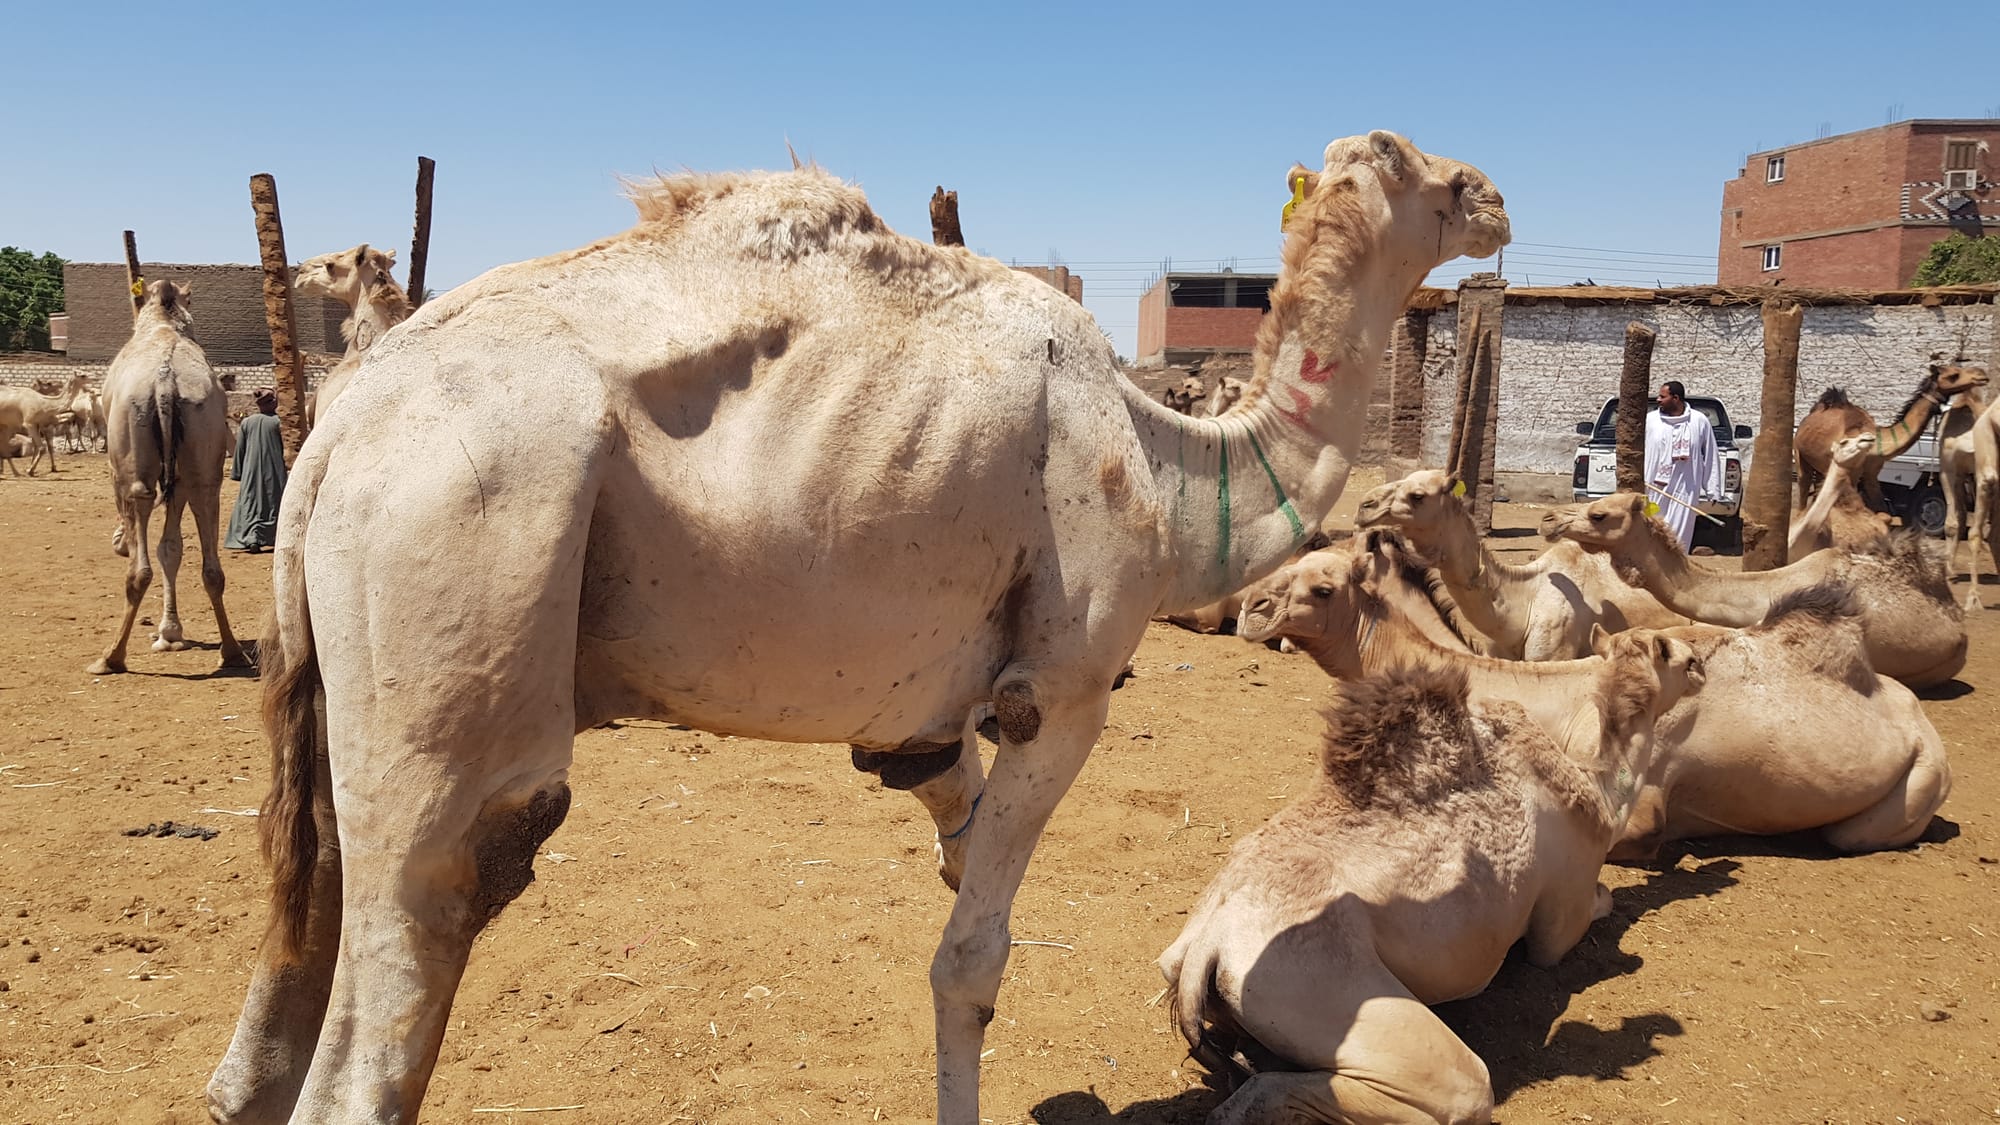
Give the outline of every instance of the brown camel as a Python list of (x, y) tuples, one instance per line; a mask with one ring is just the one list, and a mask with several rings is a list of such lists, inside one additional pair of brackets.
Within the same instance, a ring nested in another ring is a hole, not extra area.
[[(1043, 828), (1102, 732), (1111, 686), (1156, 612), (1209, 603), (1278, 567), (1334, 505), (1359, 449), (1374, 372), (1409, 294), (1440, 261), (1496, 252), (1510, 234), (1500, 195), (1477, 170), (1382, 132), (1332, 142), (1294, 215), (1245, 402), (1221, 420), (1175, 415), (1121, 376), (1103, 331), (1075, 301), (1002, 263), (893, 234), (857, 190), (820, 170), (666, 177), (636, 189), (636, 229), (544, 260), (501, 267), (429, 303), (376, 346), (291, 473), (274, 556), (275, 624), (264, 646), (275, 780), (261, 822), (276, 874), (272, 922), (231, 1047), (208, 1087), (219, 1122), (284, 1119), (339, 1125), (416, 1118), (474, 940), (486, 920), (527, 885), (540, 846), (566, 815), (574, 734), (613, 717), (661, 717), (709, 730), (782, 741), (851, 744), (856, 764), (914, 792), (940, 829), (943, 873), (958, 892), (932, 968), (939, 1122), (977, 1125), (979, 1058), (1007, 960), (1009, 911)], [(990, 703), (1001, 735), (990, 779), (964, 746), (968, 718)]]
[(1591, 503), (1552, 511), (1541, 519), (1544, 537), (1573, 539), (1588, 549), (1607, 552), (1621, 577), (1649, 591), (1670, 609), (1700, 622), (1741, 627), (1762, 622), (1781, 597), (1827, 583), (1853, 588), (1860, 608), (1868, 657), (1873, 670), (1919, 689), (1947, 682), (1964, 666), (1967, 649), (1963, 612), (1952, 597), (1940, 560), (1927, 553), (1918, 532), (1902, 531), (1878, 551), (1817, 551), (1784, 567), (1764, 572), (1740, 573), (1711, 570), (1693, 563), (1681, 553), (1677, 539), (1656, 516), (1649, 515), (1647, 499), (1632, 493), (1618, 493)]
[(1868, 412), (1850, 402), (1841, 387), (1827, 389), (1799, 425), (1793, 437), (1798, 477), (1798, 508), (1804, 510), (1829, 468), (1834, 440), (1863, 432), (1874, 432), (1875, 448), (1854, 473), (1858, 489), (1870, 506), (1880, 509), (1884, 504), (1877, 476), (1883, 464), (1907, 450), (1920, 437), (1933, 415), (1945, 407), (1951, 396), (1986, 385), (1987, 376), (1983, 369), (1933, 361), (1915, 392), (1898, 413), (1897, 421), (1886, 427), (1877, 427)]

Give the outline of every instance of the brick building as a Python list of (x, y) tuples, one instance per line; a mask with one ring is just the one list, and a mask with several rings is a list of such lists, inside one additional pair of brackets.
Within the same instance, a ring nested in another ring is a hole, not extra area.
[(1066, 266), (1037, 267), (1033, 266), (1012, 266), (1014, 270), (1033, 276), (1065, 293), (1073, 300), (1080, 304), (1083, 299), (1083, 279), (1078, 275), (1072, 274)]
[(1167, 273), (1140, 298), (1136, 358), (1140, 364), (1185, 365), (1214, 355), (1250, 352), (1263, 314), (1269, 309), (1269, 294), (1278, 277), (1274, 274), (1239, 274), (1226, 269), (1219, 273)]
[[(254, 365), (271, 363), (271, 348), (263, 301), (261, 266), (229, 264), (199, 265), (144, 263), (141, 268), (146, 281), (168, 279), (191, 285), (194, 336), (213, 365)], [(72, 362), (97, 363), (110, 360), (131, 335), (131, 310), (124, 263), (69, 263), (64, 266), (64, 293), (67, 318), (67, 356)], [(339, 302), (295, 293), (297, 345), (302, 351), (339, 354), (346, 350), (338, 329), (348, 310)]]
[(1885, 290), (1906, 287), (1932, 244), (1958, 230), (1979, 238), (2000, 216), (2000, 120), (1923, 120), (1907, 121), (1753, 154), (1735, 179), (1724, 183), (1717, 276), (1721, 285), (1781, 284), (1796, 286)]

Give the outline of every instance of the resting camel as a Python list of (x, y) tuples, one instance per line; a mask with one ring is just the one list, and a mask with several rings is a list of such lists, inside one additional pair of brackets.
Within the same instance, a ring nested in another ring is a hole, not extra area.
[(33, 477), (46, 450), (51, 473), (57, 472), (53, 436), (62, 423), (61, 416), (67, 409), (67, 402), (61, 396), (52, 396), (31, 388), (12, 386), (0, 386), (0, 428), (22, 431), (28, 437), (32, 454), (28, 475)]
[(96, 675), (125, 672), (128, 640), (154, 571), (147, 550), (148, 527), (155, 503), (165, 505), (157, 555), (162, 569), (164, 603), (152, 649), (157, 652), (188, 649), (178, 612), (176, 585), (182, 550), (181, 521), (184, 507), (193, 513), (202, 560), (202, 580), (219, 629), (221, 667), (247, 667), (250, 663), (231, 630), (223, 599), (225, 583), (217, 542), (220, 486), (229, 438), (225, 393), (213, 375), (202, 349), (190, 336), (193, 319), (188, 286), (164, 280), (149, 283), (130, 338), (113, 359), (102, 385), (108, 418), (107, 445), (123, 550), (129, 552), (125, 613), (115, 643), (87, 670)]
[(317, 419), (346, 388), (364, 356), (386, 332), (410, 316), (409, 297), (392, 277), (396, 250), (376, 250), (365, 244), (305, 260), (297, 267), (294, 284), (298, 292), (337, 299), (350, 306), (351, 311), (340, 327), (347, 351), (325, 376), (306, 407), (307, 427), (317, 424)]
[(2000, 417), (1976, 389), (1959, 396), (1943, 418), (1939, 444), (1943, 489), (1947, 505), (1946, 572), (1948, 582), (1955, 572), (1959, 539), (1967, 539), (1971, 553), (1970, 582), (1963, 606), (1969, 611), (1983, 608), (1979, 594), (1982, 539), (2000, 569), (2000, 528), (1995, 525), (2000, 513), (2000, 436)]
[(1652, 593), (1668, 608), (1700, 622), (1747, 627), (1765, 618), (1779, 598), (1802, 589), (1829, 583), (1853, 587), (1862, 616), (1867, 655), (1874, 670), (1917, 689), (1949, 681), (1964, 666), (1967, 644), (1962, 611), (1954, 601), (1939, 564), (1928, 556), (1917, 533), (1906, 530), (1875, 551), (1820, 550), (1782, 568), (1763, 572), (1737, 573), (1706, 569), (1686, 559), (1669, 529), (1646, 511), (1647, 501), (1635, 493), (1618, 493), (1590, 503), (1556, 510), (1544, 515), (1540, 527), (1545, 538), (1568, 538), (1608, 555), (1621, 578)]
[(1589, 554), (1574, 544), (1557, 543), (1532, 562), (1517, 566), (1501, 562), (1485, 547), (1462, 496), (1464, 487), (1445, 471), (1423, 470), (1373, 489), (1361, 499), (1356, 518), (1356, 528), (1395, 527), (1436, 565), (1457, 606), (1474, 627), (1491, 639), (1490, 655), (1531, 661), (1565, 659), (1589, 654), (1591, 627), (1600, 625), (1613, 634), (1634, 627), (1664, 627), (1687, 623), (1687, 619), (1666, 609), (1650, 595), (1621, 581), (1602, 556)]
[[(1695, 624), (1660, 631), (1691, 646), (1707, 671), (1705, 688), (1664, 713), (1658, 725), (1658, 747), (1614, 859), (1650, 859), (1668, 841), (1721, 834), (1779, 834), (1816, 829), (1829, 845), (1848, 853), (1900, 847), (1920, 836), (1949, 792), (1951, 777), (1942, 742), (1911, 690), (1874, 672), (1867, 663), (1859, 619), (1848, 591), (1832, 586), (1807, 589), (1779, 600), (1769, 621), (1744, 629)], [(1529, 663), (1474, 657), (1441, 629), (1437, 602), (1423, 565), (1392, 533), (1375, 532), (1353, 551), (1325, 551), (1275, 572), (1250, 594), (1241, 633), (1249, 640), (1289, 639), (1337, 679), (1355, 679), (1412, 664), (1450, 665), (1468, 675), (1473, 701), (1517, 700), (1548, 733), (1559, 738), (1597, 663), (1591, 659)]]
[(1877, 476), (1883, 464), (1906, 451), (1921, 435), (1935, 412), (1945, 407), (1950, 397), (1984, 385), (1987, 377), (1983, 369), (1934, 361), (1892, 426), (1877, 427), (1869, 413), (1850, 402), (1841, 388), (1830, 388), (1822, 394), (1795, 431), (1794, 446), (1798, 472), (1798, 508), (1805, 508), (1829, 468), (1833, 442), (1841, 437), (1871, 431), (1877, 440), (1875, 449), (1854, 474), (1858, 489), (1869, 505), (1880, 509), (1884, 504)]
[[(368, 1122), (416, 1117), (475, 934), (530, 881), (536, 849), (565, 816), (574, 733), (615, 717), (661, 716), (703, 729), (781, 741), (851, 743), (856, 765), (915, 793), (940, 829), (940, 872), (958, 893), (932, 968), (940, 1122), (975, 1125), (982, 1040), (1008, 954), (1007, 917), (1041, 830), (1102, 731), (1111, 687), (1154, 613), (1209, 603), (1278, 567), (1332, 508), (1357, 454), (1374, 372), (1405, 299), (1439, 261), (1494, 253), (1510, 236), (1501, 196), (1480, 172), (1382, 132), (1332, 142), (1295, 211), (1245, 403), (1219, 421), (1178, 416), (1120, 376), (1103, 332), (1075, 301), (993, 260), (891, 233), (856, 189), (811, 166), (777, 174), (673, 175), (634, 189), (641, 222), (630, 232), (543, 260), (499, 268), (431, 302), (364, 356), (361, 374), (305, 445), (291, 476), (273, 561), (277, 610), (263, 650), (275, 778), (261, 823), (275, 875), (272, 920), (235, 1037), (208, 1090), (217, 1121)], [(968, 718), (990, 704), (1001, 736), (990, 780), (964, 746)], [(328, 743), (314, 734), (321, 699)]]
[(1280, 1060), (1280, 1068), (1259, 1070), (1209, 1116), (1210, 1125), (1311, 1121), (1334, 1123), (1487, 1122), (1494, 1101), (1486, 1066), (1427, 1006), (1481, 993), (1519, 938), (1536, 966), (1553, 966), (1612, 905), (1597, 875), (1630, 807), (1633, 780), (1648, 770), (1656, 715), (1703, 682), (1703, 669), (1687, 645), (1646, 629), (1612, 635), (1596, 630), (1604, 654), (1586, 688), (1570, 698), (1572, 721), (1557, 740), (1511, 701), (1471, 701), (1463, 672), (1422, 663), (1336, 687), (1318, 776), (1308, 791), (1235, 846), (1159, 963), (1174, 997), (1175, 1021), (1198, 1061), (1224, 1074), (1241, 1047)]
[(1873, 432), (1845, 436), (1834, 442), (1831, 461), (1824, 479), (1806, 510), (1793, 518), (1788, 534), (1787, 561), (1796, 563), (1812, 552), (1837, 547), (1847, 550), (1861, 550), (1878, 546), (1888, 536), (1887, 516), (1868, 509), (1854, 486), (1854, 474), (1872, 451), (1876, 439)]
[(1168, 387), (1163, 393), (1162, 400), (1164, 404), (1176, 412), (1185, 415), (1195, 415), (1195, 406), (1207, 396), (1207, 389), (1200, 377), (1189, 375), (1183, 377), (1178, 385)]

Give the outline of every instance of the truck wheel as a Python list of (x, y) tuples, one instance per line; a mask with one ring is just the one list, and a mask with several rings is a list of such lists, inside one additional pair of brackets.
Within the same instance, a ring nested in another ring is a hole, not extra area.
[(1928, 537), (1942, 537), (1945, 533), (1948, 511), (1942, 488), (1935, 484), (1912, 493), (1911, 506), (1904, 518), (1906, 523), (1913, 523), (1920, 527)]

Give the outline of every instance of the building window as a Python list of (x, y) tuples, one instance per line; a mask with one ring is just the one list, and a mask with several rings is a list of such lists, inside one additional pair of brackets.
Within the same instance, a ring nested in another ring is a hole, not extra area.
[(1783, 155), (1767, 158), (1767, 183), (1775, 183), (1782, 182), (1785, 177), (1785, 159)]
[(1776, 244), (1764, 246), (1762, 271), (1768, 272), (1780, 269), (1782, 247)]

